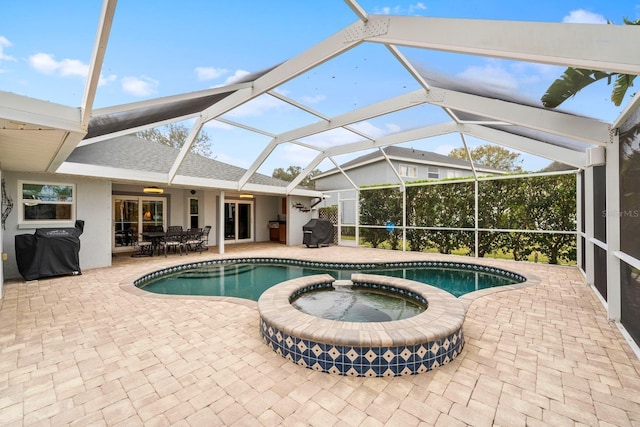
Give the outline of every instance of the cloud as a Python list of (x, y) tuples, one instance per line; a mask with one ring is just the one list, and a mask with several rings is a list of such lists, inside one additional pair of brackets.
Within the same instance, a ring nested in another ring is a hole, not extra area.
[(318, 95), (314, 96), (302, 96), (301, 101), (307, 104), (316, 104), (326, 99), (326, 95)]
[(491, 62), (481, 66), (470, 66), (456, 76), (465, 81), (482, 83), (494, 89), (501, 91), (515, 91), (519, 86), (517, 79), (499, 63)]
[(350, 126), (354, 129), (366, 135), (374, 138), (378, 138), (385, 135), (388, 132), (374, 125), (367, 121), (362, 121), (364, 122), (355, 123)]
[(53, 74), (57, 70), (59, 66), (58, 62), (54, 60), (53, 56), (48, 54), (42, 53), (38, 53), (29, 57), (29, 64), (35, 69), (39, 72), (46, 74)]
[(426, 5), (422, 2), (418, 2), (414, 4), (411, 4), (406, 8), (399, 5), (393, 6), (386, 6), (378, 8), (374, 8), (374, 14), (391, 15), (416, 14), (416, 12), (421, 11), (427, 10)]
[(564, 17), (562, 22), (567, 23), (575, 23), (598, 24), (606, 24), (607, 21), (602, 15), (587, 11), (583, 9), (572, 10), (567, 16)]
[[(74, 76), (84, 78), (88, 78), (89, 69), (89, 65), (75, 59), (64, 59), (58, 62), (53, 55), (41, 52), (33, 55), (28, 58), (29, 65), (37, 71), (44, 74), (51, 75), (56, 74), (62, 77)], [(101, 86), (111, 83), (117, 79), (116, 75), (105, 76), (101, 74), (99, 77), (98, 85)], [(0, 37), (0, 46), (2, 41)]]
[(324, 148), (337, 146), (363, 140), (364, 139), (360, 136), (343, 128), (337, 128), (300, 139), (303, 142), (315, 147)]
[(117, 80), (117, 76), (114, 74), (107, 76), (106, 77), (101, 74), (99, 78), (98, 85), (99, 86), (103, 86), (108, 84)]
[(264, 94), (236, 108), (225, 115), (227, 117), (239, 118), (242, 117), (259, 117), (268, 112), (273, 112), (279, 110), (288, 110), (292, 108), (290, 105), (276, 98), (266, 94)]
[(240, 80), (250, 74), (250, 72), (243, 70), (237, 70), (232, 76), (228, 77), (225, 81), (224, 85), (232, 84)]
[(422, 2), (418, 2), (418, 3), (410, 5), (409, 8), (409, 13), (413, 13), (416, 11), (423, 10), (427, 10), (427, 7)]
[(53, 74), (57, 73), (61, 76), (77, 76), (86, 78), (89, 70), (89, 65), (82, 62), (83, 61), (72, 59), (64, 59), (60, 61), (56, 60), (53, 55), (45, 53), (38, 53), (29, 57), (28, 61), (31, 67), (44, 74)]
[(15, 62), (17, 60), (14, 58), (4, 53), (4, 48), (13, 46), (13, 44), (7, 39), (3, 36), (0, 36), (0, 61), (4, 60), (5, 61), (11, 61)]
[(286, 144), (283, 148), (280, 153), (280, 157), (288, 162), (293, 165), (299, 165), (304, 168), (313, 160), (316, 158), (319, 152), (311, 149), (294, 144)]
[(127, 93), (135, 96), (142, 97), (149, 96), (156, 93), (159, 85), (158, 81), (144, 75), (139, 77), (124, 77), (122, 80), (122, 86), (123, 90)]
[(207, 67), (196, 67), (195, 70), (198, 80), (202, 81), (207, 80), (212, 80), (217, 78), (229, 72), (229, 70), (221, 68)]

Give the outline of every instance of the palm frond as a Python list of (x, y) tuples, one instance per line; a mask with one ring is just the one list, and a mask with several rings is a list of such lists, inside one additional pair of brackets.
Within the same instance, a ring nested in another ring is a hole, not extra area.
[(629, 87), (633, 86), (633, 82), (636, 76), (634, 75), (618, 74), (616, 79), (614, 83), (614, 87), (611, 96), (612, 101), (616, 106), (620, 106), (629, 88)]
[(595, 82), (604, 78), (610, 79), (612, 74), (602, 71), (574, 68), (570, 67), (565, 70), (562, 76), (554, 81), (549, 87), (541, 99), (544, 106), (550, 108), (554, 108), (558, 106), (568, 99), (576, 95), (583, 88)]

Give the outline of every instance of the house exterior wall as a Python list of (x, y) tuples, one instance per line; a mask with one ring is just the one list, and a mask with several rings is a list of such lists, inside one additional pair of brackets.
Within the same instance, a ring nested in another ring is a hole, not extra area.
[(277, 216), (280, 209), (280, 197), (266, 196), (256, 196), (254, 208), (255, 208), (255, 214), (254, 229), (255, 241), (260, 242), (269, 241), (270, 239), (268, 223), (277, 219)]
[[(3, 250), (7, 253), (8, 259), (3, 264), (3, 270), (4, 279), (17, 279), (21, 277), (17, 267), (15, 248), (15, 236), (19, 234), (31, 234), (35, 232), (36, 226), (19, 225), (18, 213), (21, 197), (18, 187), (18, 181), (23, 180), (51, 183), (63, 183), (76, 184), (76, 218), (85, 221), (84, 231), (80, 238), (81, 243), (80, 256), (80, 269), (87, 269), (111, 266), (111, 222), (112, 218), (111, 197), (111, 181), (44, 174), (12, 172), (4, 172), (7, 192), (14, 202), (14, 208), (7, 219), (2, 237)], [(41, 224), (37, 228), (66, 227), (73, 227), (75, 223), (65, 223), (61, 224)]]
[[(399, 184), (398, 178), (385, 160), (381, 160), (345, 171), (354, 183), (359, 186), (367, 185), (388, 184)], [(352, 186), (346, 177), (341, 173), (337, 173), (326, 177), (319, 178), (315, 180), (316, 185), (315, 188), (320, 191), (351, 188)], [(416, 166), (417, 170), (417, 177), (402, 177), (406, 181), (428, 180), (428, 169), (429, 165), (408, 161), (390, 160), (397, 172), (400, 170), (400, 165)], [(439, 172), (439, 179), (446, 178), (453, 178), (471, 176), (473, 171), (465, 169), (432, 165), (431, 167), (437, 167)]]
[[(85, 221), (84, 231), (81, 236), (80, 265), (81, 270), (111, 266), (113, 235), (113, 195), (143, 195), (142, 184), (129, 185), (113, 184), (108, 180), (54, 175), (13, 172), (2, 172), (1, 177), (5, 178), (7, 192), (14, 202), (14, 207), (5, 224), (5, 230), (0, 231), (0, 252), (7, 252), (7, 261), (3, 262), (0, 271), (0, 287), (4, 280), (22, 279), (17, 267), (15, 248), (15, 236), (19, 234), (33, 234), (37, 228), (66, 227), (74, 227), (73, 223), (53, 223), (37, 225), (19, 225), (18, 216), (18, 207), (21, 197), (17, 183), (22, 180), (50, 183), (74, 184), (76, 188), (75, 202), (76, 218)], [(216, 198), (221, 193), (216, 190), (209, 191), (197, 190), (195, 195), (191, 194), (190, 189), (167, 188), (162, 196), (167, 198), (167, 224), (188, 227), (188, 199), (197, 196), (200, 201), (200, 224), (213, 226), (209, 236), (209, 244), (214, 245), (217, 240), (216, 230), (217, 218)], [(257, 196), (255, 200), (254, 241), (269, 241), (268, 221), (276, 219), (281, 210), (281, 196)], [(292, 218), (294, 224), (301, 223), (291, 234), (296, 242), (302, 243), (302, 226), (308, 219), (298, 219), (295, 213)], [(300, 198), (301, 203), (309, 204), (309, 198)]]
[(289, 196), (287, 201), (288, 205), (287, 210), (287, 245), (299, 245), (303, 244), (303, 235), (302, 228), (312, 217), (312, 210), (306, 211), (293, 207), (295, 205), (299, 203), (305, 207), (310, 209), (310, 199), (307, 197)]

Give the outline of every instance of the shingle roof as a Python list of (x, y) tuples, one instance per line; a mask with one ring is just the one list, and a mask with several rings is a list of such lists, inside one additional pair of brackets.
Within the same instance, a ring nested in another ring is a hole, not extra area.
[[(384, 153), (391, 158), (428, 164), (447, 164), (455, 167), (470, 168), (469, 161), (458, 159), (437, 153), (396, 146), (388, 146), (383, 149)], [(343, 164), (340, 166), (344, 171), (370, 162), (384, 159), (382, 154), (377, 150), (368, 154), (356, 158)], [(333, 168), (313, 178), (316, 179), (339, 172), (338, 168)], [(477, 163), (474, 163), (475, 167), (487, 170), (493, 170), (497, 172), (502, 172)]]
[[(67, 162), (159, 173), (168, 173), (177, 157), (179, 150), (165, 145), (129, 135), (90, 144), (76, 148), (68, 158)], [(184, 176), (231, 181), (239, 181), (246, 171), (245, 169), (195, 154), (189, 152), (178, 170), (178, 174)], [(249, 183), (282, 187), (288, 186), (289, 182), (256, 173), (250, 178)]]

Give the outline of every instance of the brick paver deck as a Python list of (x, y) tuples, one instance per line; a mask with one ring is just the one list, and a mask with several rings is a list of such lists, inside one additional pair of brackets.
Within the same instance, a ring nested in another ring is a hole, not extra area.
[(464, 326), (466, 347), (452, 363), (420, 375), (390, 378), (352, 378), (319, 373), (293, 364), (268, 349), (259, 339), (257, 304), (209, 298), (170, 297), (132, 294), (120, 287), (145, 273), (165, 266), (209, 258), (248, 256), (269, 256), (337, 261), (380, 261), (441, 258), (440, 255), (339, 247), (311, 248), (264, 244), (248, 246), (227, 246), (227, 254), (207, 253), (148, 258), (115, 257), (113, 267), (83, 271), (83, 275), (28, 282), (7, 282), (0, 306), (0, 426), (122, 425), (243, 426), (419, 426), (497, 425), (508, 426), (640, 425), (640, 363), (616, 326), (606, 320), (605, 310), (576, 268), (469, 258), (462, 260), (496, 265), (531, 277), (536, 284), (518, 289), (490, 293), (470, 302)]

